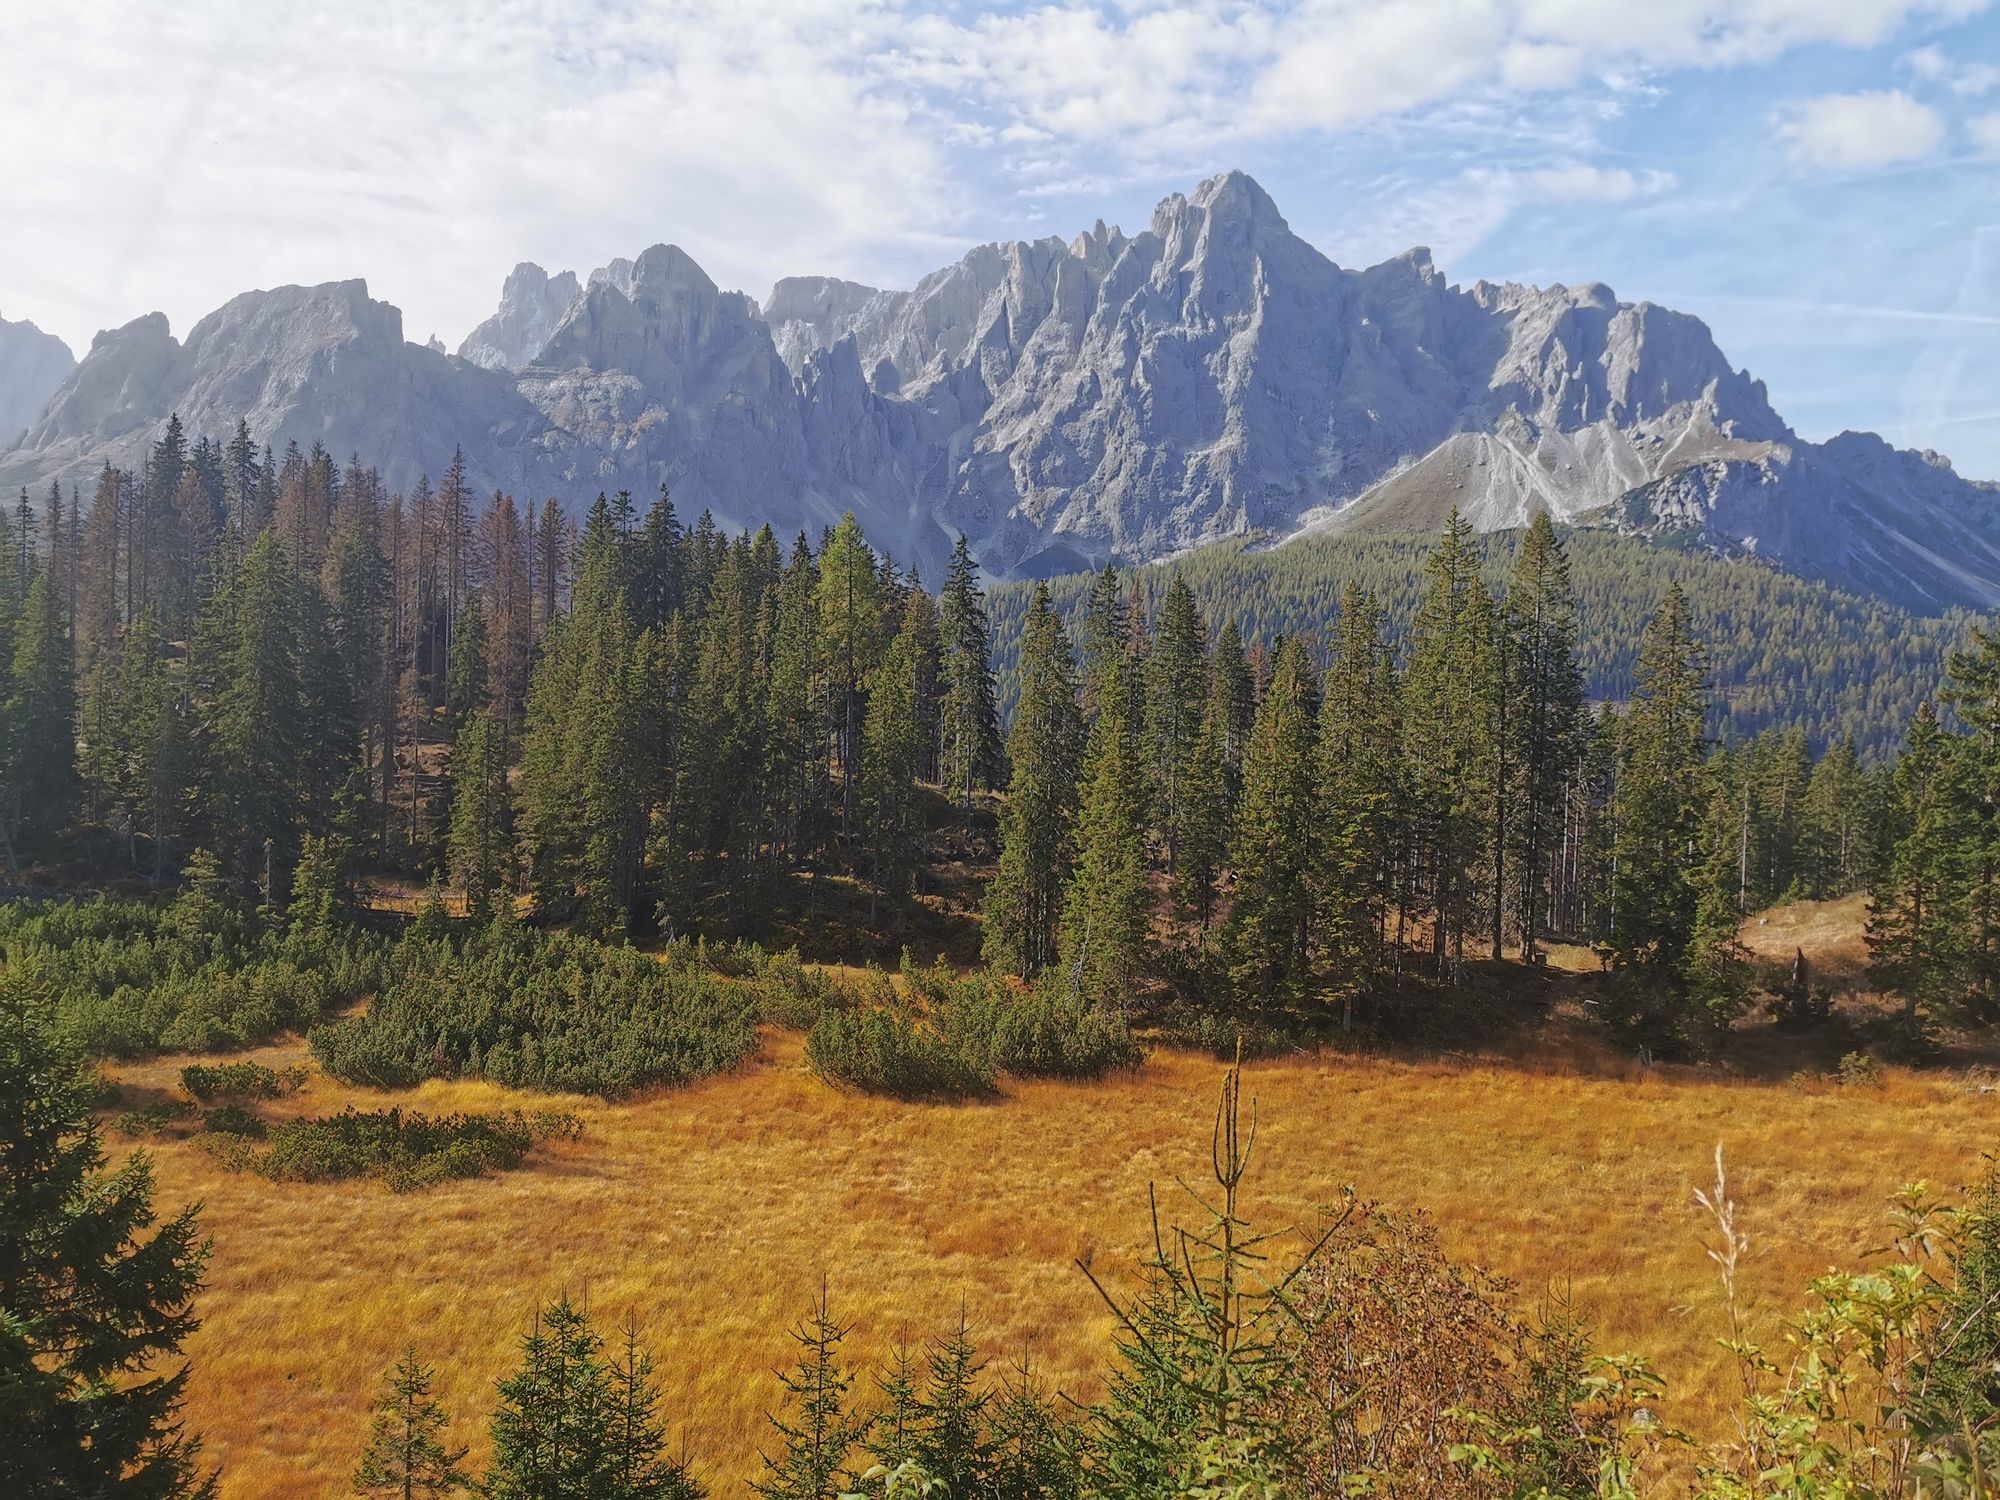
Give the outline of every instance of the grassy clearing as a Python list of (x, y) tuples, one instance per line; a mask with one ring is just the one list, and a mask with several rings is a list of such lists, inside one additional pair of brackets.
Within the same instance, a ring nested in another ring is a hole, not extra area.
[[(227, 1171), (189, 1142), (156, 1143), (162, 1203), (202, 1198), (215, 1251), (189, 1402), (233, 1499), (344, 1494), (377, 1377), (412, 1336), (439, 1365), (442, 1392), (479, 1459), (492, 1389), (535, 1302), (567, 1289), (614, 1322), (633, 1309), (659, 1355), (671, 1410), (719, 1495), (734, 1495), (753, 1468), (776, 1368), (790, 1357), (783, 1331), (826, 1272), (861, 1359), (947, 1324), (964, 1298), (987, 1352), (1021, 1358), (1084, 1399), (1112, 1329), (1074, 1260), (1122, 1282), (1146, 1235), (1145, 1187), (1203, 1169), (1218, 1066), (1171, 1050), (1096, 1085), (1008, 1080), (996, 1100), (952, 1106), (916, 1105), (832, 1090), (809, 1073), (798, 1037), (768, 1032), (758, 1057), (733, 1074), (616, 1103), (436, 1080), (393, 1094), (342, 1086), (316, 1073), (301, 1090), (261, 1106), (270, 1120), (392, 1105), (434, 1114), (560, 1107), (583, 1121), (582, 1139), (549, 1143), (526, 1171), (399, 1196), (366, 1182), (281, 1184)], [(1362, 1195), (1435, 1214), (1447, 1249), (1515, 1279), (1524, 1302), (1565, 1281), (1609, 1346), (1643, 1349), (1675, 1380), (1669, 1416), (1702, 1429), (1716, 1426), (1721, 1315), (1690, 1194), (1722, 1141), (1753, 1252), (1742, 1278), (1752, 1307), (1770, 1316), (1791, 1306), (1809, 1274), (1863, 1257), (1880, 1239), (1881, 1199), (1908, 1177), (1960, 1182), (2000, 1134), (2000, 1101), (1955, 1076), (1889, 1071), (1879, 1089), (1742, 1081), (1689, 1070), (1643, 1070), (1570, 1039), (1532, 1065), (1501, 1056), (1418, 1062), (1324, 1056), (1255, 1063), (1245, 1073), (1262, 1121), (1249, 1209), (1260, 1222), (1307, 1222), (1350, 1181)], [(173, 1092), (185, 1057), (118, 1066), (131, 1105)], [(299, 1061), (302, 1049), (285, 1045), (238, 1055), (278, 1069)]]

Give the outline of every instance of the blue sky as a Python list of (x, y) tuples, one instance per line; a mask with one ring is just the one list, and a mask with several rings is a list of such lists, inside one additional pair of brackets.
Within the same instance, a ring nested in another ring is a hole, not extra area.
[(338, 8), (270, 0), (95, 0), (71, 7), (0, 1), (0, 316), (32, 318), (83, 349), (94, 331), (158, 307), (179, 330), (240, 289), (357, 276), (405, 311), (408, 335), (456, 341), (488, 310), (515, 260), (583, 270), (658, 240), (680, 242), (720, 281), (761, 295), (778, 274), (821, 271), (899, 286), (983, 240), (1073, 232), (1100, 217), (1136, 230), (1159, 197), (1233, 165), (1257, 175), (1299, 231), (1344, 264), (1362, 265), (1425, 242), (1452, 280), (1595, 281), (1699, 315), (1808, 438), (1858, 426), (1951, 455), (1964, 474), (2000, 480), (2000, 16), (1987, 0), (1168, 0), (1005, 6), (890, 0), (560, 4), (550, 0), (358, 0)]

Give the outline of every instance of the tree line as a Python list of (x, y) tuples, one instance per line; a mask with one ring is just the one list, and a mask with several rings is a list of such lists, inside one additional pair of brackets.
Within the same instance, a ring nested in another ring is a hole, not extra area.
[(281, 910), (309, 846), (332, 861), (337, 885), (366, 865), (444, 874), (482, 916), (529, 892), (539, 919), (595, 931), (698, 931), (849, 878), (895, 923), (932, 868), (940, 823), (975, 835), (1001, 789), (997, 867), (985, 898), (984, 949), (994, 964), (1121, 1013), (1152, 985), (1197, 1004), (1350, 1018), (1380, 977), (1418, 969), (1456, 980), (1471, 955), (1538, 958), (1551, 940), (1597, 946), (1621, 978), (1616, 1014), (1640, 1031), (1688, 1044), (1728, 1019), (1748, 996), (1733, 920), (1771, 899), (1859, 890), (1879, 867), (1892, 787), (1846, 737), (1820, 749), (1801, 724), (1718, 745), (1707, 621), (1676, 582), (1637, 636), (1627, 691), (1593, 709), (1572, 548), (1543, 517), (1518, 540), (1505, 573), (1459, 517), (1423, 555), (1405, 629), (1385, 599), (1351, 576), (1322, 630), (1247, 640), (1232, 618), (1204, 617), (1198, 567), (1094, 575), (1072, 621), (1047, 583), (1030, 591), (1015, 646), (1006, 744), (988, 600), (962, 538), (937, 591), (870, 548), (852, 517), (790, 543), (682, 521), (664, 490), (641, 515), (629, 494), (601, 495), (574, 529), (556, 507), (472, 496), (460, 462), (403, 497), (356, 460), (194, 439), (172, 421), (135, 475), (106, 467), (87, 510), (57, 491), (0, 529), (0, 660), (8, 663), (0, 844), (8, 861), (114, 850), (157, 882), (196, 849), (212, 852), (225, 881)]
[(1391, 976), (1418, 968), (1455, 981), (1470, 957), (1539, 960), (1551, 941), (1596, 946), (1616, 977), (1613, 1017), (1649, 1042), (1699, 1045), (1748, 1001), (1749, 971), (1734, 937), (1741, 915), (1779, 897), (1830, 897), (1863, 888), (1874, 866), (1885, 781), (1843, 740), (1814, 760), (1803, 729), (1774, 730), (1736, 747), (1710, 739), (1711, 673), (1691, 601), (1673, 585), (1641, 632), (1629, 698), (1592, 708), (1578, 653), (1579, 613), (1566, 546), (1544, 516), (1528, 530), (1501, 587), (1490, 586), (1471, 527), (1455, 515), (1422, 562), (1422, 587), (1405, 640), (1393, 638), (1382, 601), (1351, 579), (1318, 640), (1290, 634), (1247, 648), (1232, 621), (1211, 633), (1185, 577), (1165, 574), (1157, 614), (1109, 568), (1093, 581), (1073, 640), (1046, 584), (1032, 590), (1021, 629), (999, 867), (986, 900), (986, 955), (1030, 980), (1050, 971), (1106, 1007), (1121, 1006), (1147, 976), (1169, 975), (1186, 991), (1234, 1008), (1347, 1018)]
[[(1963, 643), (1975, 617), (1961, 610), (1930, 616), (1783, 571), (1756, 559), (1728, 559), (1586, 528), (1564, 534), (1579, 611), (1578, 654), (1592, 701), (1623, 701), (1631, 695), (1640, 632), (1670, 585), (1678, 584), (1702, 626), (1712, 674), (1711, 734), (1734, 744), (1776, 730), (1802, 729), (1815, 756), (1849, 738), (1868, 761), (1891, 758), (1917, 705), (1941, 678), (1948, 654)], [(1246, 642), (1292, 633), (1323, 642), (1331, 631), (1344, 583), (1354, 580), (1378, 600), (1391, 636), (1405, 638), (1420, 603), (1429, 536), (1311, 537), (1262, 551), (1221, 543), (1133, 573), (1144, 611), (1156, 613), (1173, 576), (1183, 577), (1212, 626), (1234, 623)], [(1003, 716), (1014, 701), (1019, 633), (1035, 585), (1015, 581), (994, 587), (991, 600)], [(1489, 586), (1501, 587), (1525, 536), (1519, 531), (1486, 534), (1474, 539)], [(1051, 602), (1074, 633), (1092, 586), (1088, 575), (1050, 578)]]

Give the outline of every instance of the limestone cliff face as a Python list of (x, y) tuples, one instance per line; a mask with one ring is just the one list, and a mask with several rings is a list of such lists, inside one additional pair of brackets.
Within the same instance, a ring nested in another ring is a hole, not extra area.
[(2000, 602), (2000, 494), (1960, 478), (1937, 456), (1900, 453), (1863, 434), (1805, 444), (1771, 408), (1761, 384), (1730, 366), (1698, 319), (1587, 287), (1452, 286), (1419, 249), (1364, 271), (1341, 268), (1296, 235), (1257, 183), (1233, 172), (1166, 199), (1136, 236), (1099, 224), (1073, 239), (985, 245), (900, 292), (815, 276), (781, 281), (762, 306), (718, 286), (683, 251), (665, 244), (578, 277), (517, 266), (494, 313), (451, 358), (405, 342), (397, 310), (369, 299), (360, 281), (246, 294), (209, 316), (179, 345), (157, 314), (101, 337), (12, 453), (0, 453), (0, 484), (131, 460), (176, 409), (192, 431), (226, 432), (243, 415), (260, 441), (315, 440), (371, 458), (399, 486), (463, 448), (477, 481), (584, 505), (599, 489), (672, 490), (685, 512), (710, 507), (724, 523), (814, 531), (852, 508), (880, 546), (933, 570), (958, 532), (994, 574), (1035, 574), (1102, 562), (1154, 560), (1209, 541), (1340, 529), (1431, 530), (1454, 505), (1484, 529), (1522, 526), (1535, 512), (1748, 554), (1921, 607)]
[(539, 266), (525, 261), (515, 267), (504, 284), (498, 310), (469, 334), (457, 351), (462, 358), (488, 369), (512, 370), (534, 361), (581, 291), (575, 273), (566, 271), (552, 277)]
[(0, 450), (11, 444), (42, 412), (49, 398), (76, 368), (77, 361), (65, 342), (28, 321), (11, 321), (0, 317)]

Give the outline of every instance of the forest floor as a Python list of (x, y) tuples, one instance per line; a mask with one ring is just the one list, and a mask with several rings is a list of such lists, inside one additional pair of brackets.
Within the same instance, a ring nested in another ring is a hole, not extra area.
[[(630, 1312), (655, 1352), (673, 1426), (718, 1497), (744, 1494), (792, 1348), (785, 1334), (825, 1282), (854, 1359), (875, 1365), (899, 1337), (919, 1341), (965, 1315), (996, 1372), (1020, 1360), (1079, 1400), (1094, 1397), (1114, 1322), (1076, 1263), (1126, 1291), (1147, 1241), (1149, 1183), (1171, 1217), (1185, 1208), (1175, 1179), (1202, 1182), (1221, 1066), (1200, 1053), (1158, 1050), (1141, 1069), (1094, 1084), (1011, 1081), (988, 1103), (915, 1105), (837, 1092), (810, 1073), (798, 1037), (774, 1031), (735, 1074), (616, 1104), (444, 1081), (395, 1095), (340, 1085), (315, 1072), (301, 1092), (260, 1107), (268, 1117), (398, 1105), (427, 1112), (563, 1107), (583, 1120), (581, 1139), (538, 1148), (523, 1170), (399, 1195), (372, 1181), (295, 1185), (229, 1171), (187, 1139), (151, 1142), (162, 1207), (199, 1199), (215, 1247), (191, 1355), (188, 1418), (222, 1468), (225, 1500), (345, 1495), (380, 1377), (410, 1340), (435, 1364), (456, 1437), (482, 1462), (493, 1389), (538, 1303), (565, 1291), (587, 1301), (608, 1333)], [(1452, 1055), (1313, 1053), (1246, 1065), (1259, 1126), (1246, 1210), (1258, 1225), (1306, 1227), (1344, 1191), (1435, 1216), (1447, 1251), (1511, 1278), (1524, 1309), (1556, 1290), (1595, 1324), (1600, 1346), (1647, 1354), (1672, 1382), (1665, 1418), (1719, 1436), (1727, 1397), (1722, 1304), (1691, 1190), (1711, 1184), (1719, 1144), (1751, 1250), (1738, 1279), (1757, 1331), (1797, 1308), (1806, 1280), (1831, 1266), (1861, 1264), (1885, 1238), (1884, 1201), (1908, 1179), (1966, 1183), (2000, 1132), (2000, 1101), (1981, 1069), (1884, 1070), (1878, 1084), (1857, 1086), (1778, 1070), (1648, 1067), (1611, 1053), (1561, 1004), (1538, 1025)], [(1828, 984), (1858, 977), (1859, 905), (1786, 908), (1748, 924), (1745, 942), (1776, 963), (1802, 946)], [(171, 1093), (185, 1057), (114, 1066), (128, 1108)], [(248, 1054), (275, 1067), (304, 1060), (302, 1042)]]

